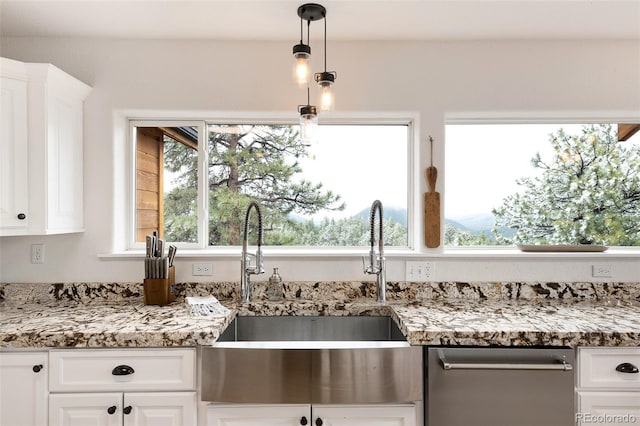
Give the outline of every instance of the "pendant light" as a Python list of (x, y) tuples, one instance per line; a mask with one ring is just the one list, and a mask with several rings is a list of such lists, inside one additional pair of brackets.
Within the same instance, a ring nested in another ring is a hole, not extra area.
[(300, 115), (300, 132), (301, 140), (306, 143), (311, 143), (315, 142), (317, 135), (318, 120), (316, 106), (310, 105), (309, 92), (309, 87), (307, 87), (307, 105), (298, 105), (298, 111)]
[[(326, 111), (333, 109), (334, 105), (334, 95), (331, 88), (338, 74), (334, 71), (327, 72), (326, 67), (326, 60), (327, 56), (326, 47), (326, 9), (322, 5), (314, 3), (307, 3), (302, 5), (298, 8), (297, 13), (301, 20), (300, 27), (300, 43), (293, 47), (293, 54), (295, 59), (294, 72), (294, 78), (297, 84), (301, 87), (307, 86), (307, 105), (298, 105), (298, 111), (300, 115), (300, 131), (302, 140), (306, 142), (313, 142), (316, 138), (318, 120), (316, 107), (310, 104), (309, 78), (310, 74), (308, 65), (311, 52), (309, 41), (309, 36), (311, 21), (325, 20), (324, 29), (324, 71), (319, 73), (314, 74), (315, 82), (319, 84), (320, 90), (321, 110)], [(307, 45), (303, 41), (303, 21), (307, 21)]]
[(310, 73), (309, 60), (311, 49), (309, 45), (309, 33), (310, 21), (308, 21), (307, 36), (307, 44), (303, 44), (303, 20), (301, 16), (300, 27), (300, 43), (293, 46), (293, 54), (295, 61), (293, 67), (293, 79), (300, 88), (308, 86)]
[(335, 103), (334, 94), (331, 88), (337, 77), (337, 73), (333, 71), (328, 72), (326, 64), (327, 63), (326, 32), (326, 27), (327, 21), (325, 15), (324, 26), (324, 71), (315, 74), (315, 81), (319, 84), (320, 90), (320, 109), (323, 111), (332, 111)]

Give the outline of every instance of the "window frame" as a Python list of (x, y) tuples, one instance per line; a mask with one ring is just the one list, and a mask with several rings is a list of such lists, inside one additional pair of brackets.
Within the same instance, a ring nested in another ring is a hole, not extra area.
[[(208, 126), (219, 124), (298, 124), (298, 120), (289, 114), (259, 113), (228, 114), (214, 113), (208, 114), (200, 112), (196, 113), (184, 112), (184, 119), (169, 115), (164, 118), (164, 114), (149, 114), (149, 118), (142, 114), (122, 117), (127, 121), (128, 130), (127, 143), (127, 157), (128, 187), (125, 250), (138, 252), (144, 250), (144, 243), (135, 241), (136, 231), (136, 127), (170, 127), (193, 126), (198, 128), (198, 221), (198, 240), (194, 243), (175, 243), (183, 253), (187, 250), (191, 254), (212, 254), (223, 255), (237, 252), (237, 246), (211, 246), (207, 245), (208, 225), (208, 197), (206, 191), (206, 182), (208, 182)], [(417, 172), (419, 163), (417, 141), (417, 113), (376, 113), (334, 114), (330, 116), (324, 116), (320, 125), (400, 125), (407, 126), (407, 156), (406, 160), (407, 196), (407, 246), (385, 248), (386, 253), (415, 253), (419, 232), (418, 213), (415, 206), (419, 199), (417, 192)], [(324, 256), (362, 254), (364, 247), (318, 246), (262, 246), (269, 249), (269, 253), (298, 256)]]
[(136, 141), (136, 127), (176, 127), (189, 126), (198, 128), (198, 185), (197, 208), (198, 215), (197, 228), (197, 243), (182, 242), (175, 245), (181, 248), (190, 249), (202, 248), (201, 242), (206, 234), (206, 225), (201, 218), (202, 214), (208, 210), (208, 200), (205, 195), (205, 184), (207, 180), (207, 172), (208, 156), (206, 148), (206, 133), (207, 125), (204, 120), (192, 120), (130, 119), (128, 123), (129, 127), (129, 156), (130, 160), (126, 166), (129, 172), (128, 203), (128, 216), (127, 239), (129, 250), (142, 250), (146, 247), (144, 242), (136, 242)]

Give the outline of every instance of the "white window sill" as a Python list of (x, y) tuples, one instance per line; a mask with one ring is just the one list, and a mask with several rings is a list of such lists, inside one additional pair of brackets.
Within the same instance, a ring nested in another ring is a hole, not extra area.
[[(385, 258), (390, 259), (421, 258), (490, 259), (510, 259), (519, 260), (543, 258), (586, 259), (619, 259), (640, 258), (640, 248), (632, 247), (612, 247), (603, 252), (523, 252), (514, 247), (489, 247), (484, 247), (431, 249), (421, 252), (406, 248), (385, 248)], [(369, 255), (369, 248), (316, 248), (274, 247), (266, 246), (261, 249), (266, 257), (271, 257), (281, 259), (293, 259), (306, 258), (311, 259), (334, 258), (358, 258)], [(183, 259), (219, 258), (224, 259), (240, 258), (241, 247), (225, 247), (223, 248), (193, 249), (178, 249), (177, 257)], [(139, 259), (145, 257), (145, 250), (127, 250), (101, 254), (97, 257), (103, 260), (114, 260)], [(255, 252), (256, 246), (250, 246), (249, 252)]]

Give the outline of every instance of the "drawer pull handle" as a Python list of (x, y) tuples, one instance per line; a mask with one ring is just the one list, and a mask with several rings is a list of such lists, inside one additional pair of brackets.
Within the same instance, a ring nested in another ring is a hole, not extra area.
[(300, 425), (303, 425), (304, 426), (308, 424), (308, 420), (307, 419), (304, 415), (300, 420)]
[(43, 366), (44, 365), (40, 364), (38, 365), (34, 365), (32, 369), (34, 373), (38, 373), (42, 370)]
[(321, 418), (317, 418), (315, 422), (316, 426), (322, 426), (323, 424), (323, 422)]
[(110, 406), (107, 410), (108, 414), (113, 415), (116, 411), (116, 406)]
[(124, 376), (133, 374), (135, 372), (133, 368), (127, 365), (120, 365), (115, 367), (112, 371), (112, 375), (117, 376)]
[(17, 216), (17, 217), (19, 220), (23, 220), (26, 219), (26, 215), (23, 213), (19, 213)]
[(125, 415), (129, 415), (130, 414), (132, 410), (132, 406), (128, 406), (124, 408), (123, 411)]
[(616, 367), (616, 371), (623, 373), (639, 373), (639, 368), (634, 365), (630, 363), (621, 363)]

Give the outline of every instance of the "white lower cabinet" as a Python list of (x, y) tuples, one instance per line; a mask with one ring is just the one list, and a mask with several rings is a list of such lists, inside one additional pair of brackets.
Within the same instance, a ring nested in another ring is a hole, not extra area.
[(211, 404), (206, 407), (206, 426), (287, 426), (310, 425), (310, 415), (311, 409), (310, 405), (301, 404), (287, 405), (273, 405), (233, 404), (229, 405), (219, 404)]
[(636, 424), (640, 423), (640, 392), (596, 392), (580, 391), (578, 394), (579, 411), (576, 417), (578, 425), (598, 424), (617, 425), (621, 425)]
[(578, 348), (578, 367), (576, 425), (580, 426), (595, 424), (617, 425), (640, 424), (640, 348)]
[(417, 426), (416, 415), (416, 406), (412, 404), (366, 405), (291, 405), (209, 404), (206, 409), (206, 426), (295, 426), (299, 425), (322, 426)]
[(196, 392), (150, 392), (148, 393), (89, 393), (67, 394), (52, 394), (49, 403), (49, 426), (55, 426), (187, 426), (196, 425)]
[(52, 350), (49, 355), (50, 365), (49, 426), (193, 426), (197, 424), (197, 399), (195, 373), (195, 349), (191, 348), (174, 349), (128, 349), (124, 350), (96, 349)]
[(411, 404), (398, 405), (394, 404), (388, 405), (349, 405), (345, 406), (341, 405), (316, 405), (312, 406), (313, 425), (320, 426), (417, 426), (415, 405)]
[(48, 375), (47, 352), (9, 352), (0, 354), (0, 426), (47, 426)]

